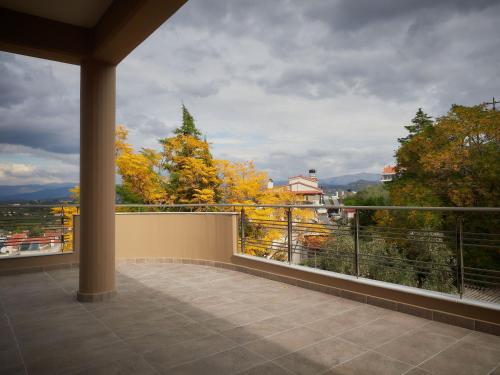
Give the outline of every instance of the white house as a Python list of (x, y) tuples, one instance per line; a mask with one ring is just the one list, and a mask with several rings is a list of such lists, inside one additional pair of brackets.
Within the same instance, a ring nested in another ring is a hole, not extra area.
[(319, 204), (323, 202), (323, 190), (319, 186), (319, 181), (316, 175), (316, 171), (312, 168), (309, 172), (309, 176), (304, 176), (300, 175), (291, 177), (289, 177), (288, 182), (288, 189), (293, 193), (298, 195), (303, 196), (303, 200), (308, 203)]

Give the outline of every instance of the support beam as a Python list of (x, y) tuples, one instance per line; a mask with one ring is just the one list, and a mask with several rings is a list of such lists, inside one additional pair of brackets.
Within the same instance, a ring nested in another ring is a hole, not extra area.
[(110, 63), (117, 64), (122, 60), (177, 11), (188, 0), (119, 0), (112, 3), (94, 28), (94, 38), (95, 44), (92, 56), (99, 60), (106, 61)]
[(81, 232), (80, 275), (79, 290), (77, 296), (79, 301), (100, 301), (110, 298), (115, 292), (115, 127), (115, 111), (116, 71), (115, 66), (94, 60), (84, 60), (81, 64), (81, 87), (80, 178)]
[(92, 50), (93, 45), (92, 38), (92, 30), (81, 27), (63, 23), (14, 11), (0, 7), (0, 50), (4, 51), (73, 64), (79, 64), (83, 58), (89, 54)]
[[(116, 65), (121, 61), (178, 10), (188, 0), (114, 0), (101, 17), (93, 28), (80, 27), (75, 24), (65, 23), (50, 19), (50, 12), (43, 12), (48, 18), (39, 17), (6, 8), (0, 7), (0, 50), (68, 63), (79, 64), (86, 59), (94, 59)], [(32, 7), (35, 15), (38, 7), (48, 7), (43, 1), (33, 1), (27, 8)], [(72, 6), (60, 0), (61, 6)]]

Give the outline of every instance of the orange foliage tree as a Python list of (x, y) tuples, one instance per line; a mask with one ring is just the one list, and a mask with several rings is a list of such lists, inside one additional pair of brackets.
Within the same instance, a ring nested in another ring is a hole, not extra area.
[(167, 195), (165, 191), (165, 181), (159, 172), (161, 158), (161, 154), (151, 149), (142, 149), (139, 153), (135, 152), (131, 146), (127, 141), (128, 131), (123, 125), (118, 125), (116, 132), (116, 162), (117, 170), (122, 179), (122, 190), (128, 194), (133, 196), (139, 202), (149, 204), (168, 203)]

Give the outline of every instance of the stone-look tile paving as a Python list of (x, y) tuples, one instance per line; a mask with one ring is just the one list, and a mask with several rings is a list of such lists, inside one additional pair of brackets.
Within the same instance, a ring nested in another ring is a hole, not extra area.
[(117, 277), (118, 295), (109, 302), (80, 304), (74, 298), (78, 280), (78, 269), (63, 269), (44, 272), (0, 276), (0, 374), (265, 374), (275, 375), (306, 374), (454, 374), (500, 374), (500, 338), (391, 311), (233, 271), (205, 266), (181, 264), (146, 264), (120, 264)]

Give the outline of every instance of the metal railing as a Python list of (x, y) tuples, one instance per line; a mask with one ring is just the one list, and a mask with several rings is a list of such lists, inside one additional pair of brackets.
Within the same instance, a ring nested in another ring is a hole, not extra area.
[[(460, 207), (331, 206), (299, 205), (197, 204), (149, 205), (131, 205), (117, 205), (116, 212), (235, 212), (239, 214), (238, 237), (238, 251), (244, 254), (329, 271), (441, 292), (467, 298), (500, 304), (500, 208)], [(47, 252), (70, 251), (72, 242), (72, 215), (67, 212), (77, 213), (78, 206), (0, 206), (0, 243), (3, 253), (0, 257), (23, 255), (30, 251)], [(49, 249), (46, 240), (55, 237)], [(4, 252), (9, 245), (10, 255)]]
[(301, 205), (203, 204), (178, 204), (174, 205), (118, 205), (117, 210), (130, 211), (152, 210), (173, 212), (230, 211), (239, 212), (239, 236), (238, 249), (240, 253), (323, 270), (343, 273), (360, 278), (372, 279), (445, 293), (465, 298), (495, 303), (500, 303), (500, 207), (434, 207)]
[[(253, 218), (245, 212), (248, 208), (241, 208), (240, 232), (241, 236), (240, 249), (242, 253), (345, 274), (431, 290), (494, 303), (500, 303), (500, 210), (496, 208), (382, 207), (343, 206), (266, 206), (285, 210), (285, 214), (274, 214), (273, 219), (265, 220)], [(309, 210), (316, 211), (312, 218), (295, 220), (293, 211)], [(325, 210), (329, 213), (318, 213)]]
[(77, 212), (78, 207), (69, 205), (0, 205), (0, 258), (22, 256), (28, 256), (46, 254), (51, 254), (72, 251), (73, 237), (73, 220), (72, 215)]

